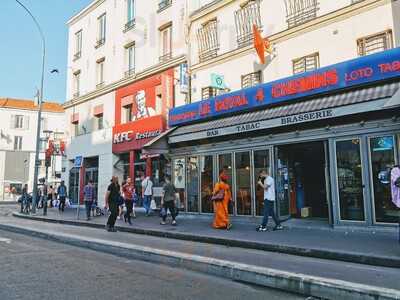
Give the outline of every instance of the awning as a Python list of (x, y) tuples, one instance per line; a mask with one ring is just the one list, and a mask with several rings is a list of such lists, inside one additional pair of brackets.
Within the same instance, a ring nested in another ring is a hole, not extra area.
[(316, 98), (309, 100), (281, 106), (254, 112), (250, 112), (238, 115), (180, 127), (168, 136), (168, 141), (170, 144), (207, 138), (234, 134), (289, 125), (311, 121), (331, 118), (377, 110), (387, 109), (400, 104), (400, 83), (396, 82), (339, 93)]
[(143, 154), (148, 155), (153, 155), (166, 154), (169, 152), (168, 141), (167, 139), (169, 134), (173, 132), (176, 128), (176, 126), (165, 131), (155, 138), (153, 139), (143, 146), (142, 151)]

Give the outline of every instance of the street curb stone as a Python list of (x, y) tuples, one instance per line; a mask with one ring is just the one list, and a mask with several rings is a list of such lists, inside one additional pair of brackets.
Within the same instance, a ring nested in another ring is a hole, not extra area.
[(308, 296), (320, 297), (325, 299), (362, 300), (387, 300), (400, 299), (400, 291), (391, 289), (382, 288), (336, 280), (277, 270), (269, 268), (260, 267), (211, 258), (172, 251), (164, 250), (124, 243), (107, 241), (93, 238), (82, 238), (69, 234), (46, 232), (26, 228), (21, 226), (5, 224), (0, 224), (0, 229), (41, 238), (48, 240), (80, 247), (114, 255), (131, 259), (140, 260), (182, 268), (245, 283), (283, 290)]
[[(379, 256), (371, 254), (366, 255), (353, 252), (346, 252), (330, 251), (325, 249), (297, 247), (293, 246), (268, 243), (261, 243), (257, 242), (205, 236), (175, 232), (170, 232), (139, 228), (116, 226), (119, 231), (123, 232), (161, 237), (212, 244), (222, 245), (232, 247), (242, 248), (281, 253), (300, 256), (341, 261), (368, 265), (395, 268), (400, 268), (400, 257), (390, 256)], [(32, 216), (14, 212), (12, 216), (37, 221), (87, 227), (104, 229), (104, 225), (94, 223), (78, 221), (55, 219), (46, 218), (38, 216)]]

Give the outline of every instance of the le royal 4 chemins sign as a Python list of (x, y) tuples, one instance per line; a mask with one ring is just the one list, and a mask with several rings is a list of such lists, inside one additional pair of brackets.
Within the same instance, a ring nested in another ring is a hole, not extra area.
[(396, 48), (390, 50), (325, 67), (317, 70), (271, 82), (208, 99), (172, 109), (169, 113), (169, 126), (175, 126), (203, 120), (215, 117), (227, 115), (238, 112), (264, 108), (271, 106), (293, 101), (300, 98), (336, 91), (342, 89), (376, 82), (400, 76), (400, 48)]

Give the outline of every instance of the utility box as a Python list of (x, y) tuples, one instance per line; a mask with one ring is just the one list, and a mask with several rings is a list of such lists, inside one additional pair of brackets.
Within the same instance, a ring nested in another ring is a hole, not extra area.
[(302, 218), (306, 218), (311, 217), (312, 213), (312, 211), (311, 207), (303, 207), (301, 210), (301, 216)]

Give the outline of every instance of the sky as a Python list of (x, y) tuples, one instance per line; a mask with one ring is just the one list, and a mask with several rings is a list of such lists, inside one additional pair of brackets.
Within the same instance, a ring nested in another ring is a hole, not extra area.
[[(42, 49), (40, 36), (31, 18), (15, 0), (0, 0), (0, 98), (8, 97), (10, 98), (33, 99), (40, 85), (42, 58)], [(29, 9), (39, 22), (46, 39), (46, 57), (44, 91), (44, 99), (61, 103), (65, 102), (66, 94), (67, 47), (68, 40), (67, 20), (87, 5), (93, 0), (19, 0)], [(59, 74), (49, 72), (55, 68), (59, 70)]]

